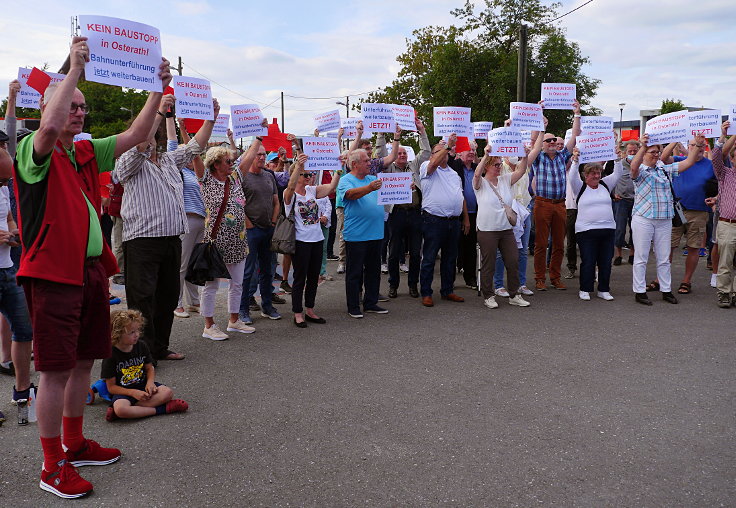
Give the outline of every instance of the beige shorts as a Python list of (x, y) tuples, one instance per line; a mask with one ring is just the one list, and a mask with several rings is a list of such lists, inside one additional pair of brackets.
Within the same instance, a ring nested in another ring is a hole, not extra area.
[(688, 248), (700, 248), (706, 231), (706, 226), (708, 218), (708, 212), (695, 210), (685, 210), (684, 212), (687, 223), (682, 226), (672, 227), (671, 247), (673, 250), (678, 248), (683, 234), (686, 236), (686, 244)]

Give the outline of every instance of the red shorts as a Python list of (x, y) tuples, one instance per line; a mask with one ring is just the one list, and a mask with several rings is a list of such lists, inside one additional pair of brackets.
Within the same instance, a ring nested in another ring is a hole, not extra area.
[(24, 288), (33, 330), (34, 367), (38, 371), (60, 371), (74, 368), (78, 359), (83, 360), (107, 358), (111, 355), (109, 292), (109, 283), (104, 269), (100, 261), (85, 266), (84, 286), (68, 285), (35, 278), (22, 278), (22, 284)]

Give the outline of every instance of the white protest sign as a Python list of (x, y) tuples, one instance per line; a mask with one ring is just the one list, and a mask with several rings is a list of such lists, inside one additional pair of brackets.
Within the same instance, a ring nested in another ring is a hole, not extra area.
[(519, 132), (521, 133), (522, 137), (522, 141), (525, 146), (527, 146), (531, 147), (532, 143), (531, 138), (531, 131), (527, 130), (520, 130)]
[(184, 118), (208, 120), (215, 120), (210, 82), (204, 79), (181, 76), (173, 76), (172, 85), (176, 99), (176, 111), (177, 117)]
[(320, 132), (326, 132), (336, 130), (340, 128), (340, 112), (336, 109), (328, 112), (318, 114), (314, 116), (314, 127)]
[(690, 126), (688, 110), (680, 111), (658, 116), (646, 122), (645, 133), (649, 135), (649, 144), (664, 144), (672, 142), (685, 142), (690, 139)]
[(416, 115), (413, 107), (405, 105), (399, 105), (391, 104), (390, 106), (393, 112), (394, 120), (403, 131), (417, 131), (415, 121)]
[(305, 170), (312, 171), (326, 170), (331, 171), (342, 169), (339, 161), (340, 149), (338, 145), (337, 139), (322, 137), (306, 137), (302, 138), (303, 144), (303, 151), (308, 157), (305, 166)]
[(229, 123), (230, 115), (220, 113), (217, 117), (212, 133), (213, 136), (222, 136), (226, 137), (229, 127)]
[(434, 136), (442, 136), (456, 134), (459, 136), (472, 138), (473, 134), (473, 127), (470, 121), (471, 112), (471, 108), (448, 106), (446, 107), (433, 107), (434, 127)]
[[(40, 109), (40, 104), (41, 94), (34, 89), (28, 86), (26, 82), (32, 70), (31, 68), (19, 68), (17, 78), (21, 85), (21, 89), (16, 98), (16, 107), (30, 108), (35, 109)], [(51, 83), (61, 82), (67, 75), (43, 71), (51, 77)]]
[(730, 126), (727, 131), (727, 135), (732, 135), (736, 134), (736, 104), (731, 104), (728, 109), (728, 121), (730, 122)]
[(567, 145), (567, 142), (571, 139), (572, 135), (572, 129), (567, 129), (565, 135), (564, 140), (564, 144)]
[(412, 194), (411, 187), (413, 176), (413, 172), (408, 172), (386, 173), (380, 173), (376, 175), (378, 179), (382, 180), (382, 186), (378, 190), (377, 200), (377, 205), (404, 204), (412, 203)]
[(337, 139), (337, 138), (339, 134), (337, 131), (331, 131), (326, 133), (325, 132), (325, 136), (329, 138), (333, 138)]
[(544, 109), (573, 109), (573, 103), (576, 99), (576, 84), (554, 83), (542, 83), (541, 99), (544, 101)]
[(690, 131), (690, 135), (694, 137), (696, 134), (701, 134), (707, 138), (716, 138), (720, 136), (721, 132), (721, 110), (703, 110), (701, 111), (693, 111), (689, 112)]
[(155, 27), (127, 20), (103, 16), (79, 15), (78, 19), (80, 30), (80, 35), (88, 38), (87, 42), (90, 53), (90, 60), (85, 66), (85, 76), (87, 80), (112, 85), (158, 92), (163, 91), (162, 83), (158, 75), (162, 57), (160, 31)]
[(473, 122), (473, 139), (487, 139), (488, 132), (490, 132), (493, 128), (493, 122), (483, 121)]
[(522, 133), (518, 130), (511, 127), (501, 127), (492, 130), (488, 134), (488, 143), (491, 148), (490, 156), (523, 157), (526, 153), (524, 147)]
[(611, 133), (595, 134), (586, 134), (577, 137), (577, 146), (580, 151), (580, 163), (595, 162), (614, 160), (617, 158), (615, 150), (615, 135), (612, 131)]
[(537, 104), (518, 102), (510, 102), (510, 112), (511, 126), (516, 129), (523, 130), (543, 131), (544, 127), (543, 114), (541, 105)]
[(232, 106), (231, 107), (232, 131), (235, 138), (240, 138), (250, 136), (264, 136), (268, 134), (268, 128), (261, 125), (263, 123), (264, 117), (258, 105), (254, 104), (245, 104)]
[(89, 133), (81, 132), (83, 133), (76, 134), (73, 139), (74, 141), (91, 140), (93, 136)]
[[(353, 117), (351, 118), (345, 118), (341, 119), (341, 126), (344, 130), (343, 137), (345, 139), (355, 139), (357, 134), (356, 128), (357, 122), (364, 120), (360, 117)], [(364, 130), (362, 136), (364, 138), (369, 138), (373, 135), (372, 131), (365, 129), (365, 122), (363, 122), (364, 126)]]
[[(405, 149), (405, 150), (407, 154), (407, 161), (409, 162), (413, 161), (416, 157), (413, 147), (410, 146), (400, 145), (401, 148)], [(387, 154), (392, 154), (393, 144), (387, 144), (386, 146), (387, 150)]]
[[(363, 119), (364, 128), (368, 131), (375, 132), (391, 133), (395, 132), (396, 124), (392, 105), (388, 104), (372, 103), (361, 103), (361, 112)], [(364, 131), (363, 137), (367, 137)]]
[(599, 132), (609, 132), (613, 130), (613, 118), (606, 116), (582, 116), (580, 119), (580, 125), (582, 133)]

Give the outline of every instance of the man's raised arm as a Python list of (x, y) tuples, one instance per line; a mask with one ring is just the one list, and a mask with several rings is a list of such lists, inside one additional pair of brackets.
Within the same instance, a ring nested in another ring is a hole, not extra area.
[(576, 144), (576, 139), (581, 133), (581, 117), (580, 104), (576, 99), (573, 103), (574, 118), (572, 128), (571, 136), (567, 143), (566, 142), (565, 148), (571, 153)]
[(172, 78), (170, 71), (170, 63), (167, 59), (163, 58), (159, 68), (159, 76), (162, 81), (162, 92), (149, 92), (147, 100), (145, 104), (133, 122), (127, 130), (117, 135), (116, 144), (114, 155), (116, 158), (134, 146), (141, 143), (147, 139), (151, 128), (156, 117), (164, 89), (168, 86)]

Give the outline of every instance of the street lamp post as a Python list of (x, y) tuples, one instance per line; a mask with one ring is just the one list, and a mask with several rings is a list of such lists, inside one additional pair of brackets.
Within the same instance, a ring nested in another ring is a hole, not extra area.
[(620, 110), (620, 114), (619, 133), (619, 138), (623, 137), (622, 136), (622, 122), (623, 110), (626, 105), (626, 103), (620, 103), (619, 106)]
[(346, 107), (346, 114), (349, 119), (349, 96), (346, 96), (346, 102), (336, 101), (335, 104), (340, 105), (342, 105)]

